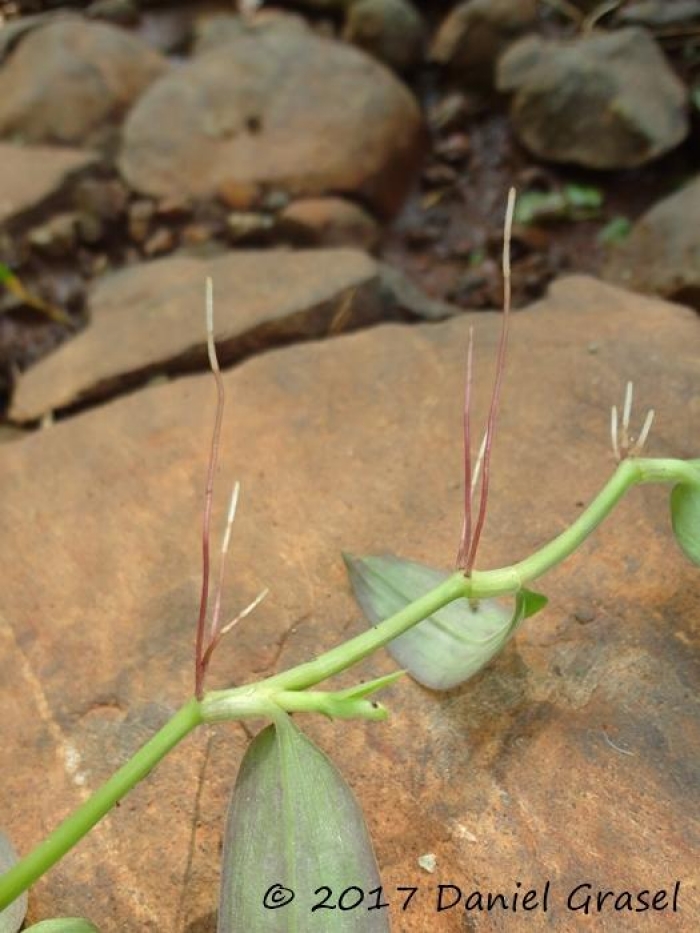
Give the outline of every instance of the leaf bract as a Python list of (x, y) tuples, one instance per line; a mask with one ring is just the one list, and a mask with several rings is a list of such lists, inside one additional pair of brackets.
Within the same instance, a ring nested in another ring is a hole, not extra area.
[[(472, 605), (468, 599), (457, 599), (410, 629), (389, 643), (387, 649), (393, 658), (421, 684), (435, 690), (446, 690), (457, 686), (476, 674), (498, 654), (525, 618), (536, 613), (547, 603), (546, 597), (524, 589), (517, 594), (514, 607), (508, 608), (502, 602), (491, 599), (482, 599)], [(388, 555), (359, 558), (343, 555), (355, 596), (370, 623), (375, 625), (394, 614), (444, 581), (450, 574), (420, 564)]]
[[(366, 893), (380, 886), (379, 872), (362, 812), (350, 788), (331, 761), (284, 715), (274, 725), (262, 730), (250, 745), (244, 757), (229, 806), (225, 832), (218, 933), (389, 933), (387, 910), (367, 910), (372, 905)], [(338, 905), (341, 894), (350, 888), (345, 907), (312, 911), (312, 907), (323, 899), (323, 892), (314, 894), (323, 885), (333, 892), (327, 906)], [(351, 910), (347, 906), (362, 894), (362, 901)], [(285, 904), (291, 890), (295, 896)]]

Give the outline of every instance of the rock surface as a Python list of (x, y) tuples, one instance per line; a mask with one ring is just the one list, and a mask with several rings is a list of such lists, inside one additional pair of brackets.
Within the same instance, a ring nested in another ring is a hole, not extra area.
[(385, 278), (380, 265), (360, 251), (350, 249), (297, 251), (237, 251), (209, 260), (178, 256), (126, 269), (99, 281), (88, 300), (92, 321), (85, 331), (20, 376), (9, 414), (16, 421), (32, 420), (53, 410), (104, 397), (144, 381), (155, 374), (188, 370), (204, 362), (203, 302), (205, 277), (212, 276), (216, 295), (216, 331), (221, 363), (231, 362), (253, 352), (296, 339), (307, 339), (412, 313), (426, 317), (443, 316), (455, 310), (438, 302), (421, 304), (410, 294), (401, 293), (401, 284)]
[(281, 31), (309, 32), (309, 27), (302, 16), (272, 9), (274, 10), (261, 10), (252, 17), (244, 17), (229, 13), (204, 14), (195, 22), (192, 48), (193, 54), (198, 55), (212, 50), (250, 33)]
[(499, 54), (518, 36), (535, 25), (537, 14), (537, 0), (467, 0), (456, 6), (447, 14), (434, 38), (430, 52), (431, 60), (447, 68), (461, 79), (461, 83), (479, 89), (489, 89), (493, 86), (495, 64)]
[(348, 7), (343, 32), (343, 38), (368, 52), (398, 72), (406, 72), (417, 66), (421, 61), (425, 39), (426, 27), (420, 14), (409, 0), (355, 0)]
[[(408, 933), (436, 930), (435, 886), (453, 883), (467, 892), (551, 886), (549, 913), (528, 913), (527, 931), (566, 933), (590, 929), (590, 919), (566, 910), (567, 893), (581, 883), (630, 891), (681, 884), (679, 914), (663, 913), (663, 930), (688, 933), (700, 908), (691, 873), (699, 841), (695, 811), (699, 733), (692, 692), (700, 600), (696, 571), (676, 550), (669, 527), (666, 490), (646, 486), (633, 492), (577, 555), (537, 585), (551, 598), (545, 612), (522, 627), (513, 645), (473, 682), (447, 695), (432, 694), (405, 679), (381, 697), (393, 712), (387, 724), (330, 723), (302, 715), (298, 723), (331, 755), (359, 796), (372, 832), (386, 892), (411, 883), (422, 890), (404, 914), (390, 894), (393, 925)], [(200, 509), (214, 398), (211, 377), (203, 375), (152, 388), (5, 446), (0, 459), (0, 522), (5, 540), (0, 618), (0, 706), (3, 710), (0, 803), (5, 829), (25, 852), (145, 741), (190, 695), (193, 627), (198, 602)], [(481, 312), (426, 327), (388, 325), (320, 344), (306, 344), (263, 355), (224, 376), (228, 393), (216, 513), (223, 518), (229, 477), (239, 477), (243, 488), (230, 559), (224, 612), (232, 614), (267, 583), (272, 594), (223, 644), (210, 678), (212, 688), (281, 670), (362, 630), (340, 558), (341, 547), (359, 554), (389, 550), (448, 569), (454, 560), (461, 519), (461, 404), (468, 325), (476, 326), (476, 402), (484, 413), (500, 321)], [(640, 405), (655, 404), (660, 424), (648, 447), (653, 455), (698, 456), (700, 334), (694, 313), (583, 279), (560, 281), (544, 301), (515, 317), (480, 567), (498, 566), (523, 557), (565, 527), (609, 477), (608, 407), (634, 378)], [(224, 725), (195, 735), (163, 762), (96, 831), (34, 888), (29, 919), (58, 915), (88, 915), (103, 933), (214, 930), (223, 812), (245, 745), (244, 730)], [(393, 670), (382, 652), (336, 682), (346, 686)], [(511, 930), (513, 918), (473, 911), (466, 916), (474, 933)], [(464, 933), (464, 908), (440, 914), (440, 931)], [(607, 910), (594, 918), (600, 933), (620, 933), (622, 914)], [(428, 851), (436, 856), (436, 872), (427, 877), (416, 861)]]
[(95, 159), (93, 154), (81, 150), (59, 149), (43, 146), (23, 146), (7, 143), (0, 143), (0, 223), (4, 223), (11, 217), (35, 206), (58, 191), (68, 176), (88, 167)]
[(119, 120), (145, 87), (168, 69), (167, 61), (125, 30), (102, 23), (88, 22), (73, 16), (62, 17), (34, 30), (21, 41), (0, 70), (0, 135), (30, 142), (50, 142), (81, 145), (88, 144), (111, 124)]
[(382, 214), (390, 215), (398, 209), (417, 171), (422, 154), (424, 128), (418, 106), (410, 91), (384, 67), (360, 51), (303, 31), (250, 28), (228, 43), (200, 56), (155, 83), (130, 112), (124, 128), (121, 168), (126, 180), (136, 189), (146, 194), (208, 196), (227, 183), (250, 183), (284, 189), (297, 196), (329, 192), (356, 194)]
[(590, 36), (566, 41), (548, 40), (531, 35), (513, 44), (499, 60), (497, 82), (499, 90), (514, 92), (511, 113), (515, 130), (521, 142), (537, 156), (557, 162), (573, 163), (596, 169), (630, 168), (644, 164), (678, 145), (688, 133), (687, 92), (668, 64), (661, 50), (648, 33), (641, 29), (631, 27), (610, 33), (594, 33)]
[(658, 295), (691, 305), (700, 311), (700, 234), (696, 221), (700, 213), (700, 175), (674, 194), (657, 203), (636, 222), (628, 238), (613, 250), (604, 270), (604, 278), (635, 290)]

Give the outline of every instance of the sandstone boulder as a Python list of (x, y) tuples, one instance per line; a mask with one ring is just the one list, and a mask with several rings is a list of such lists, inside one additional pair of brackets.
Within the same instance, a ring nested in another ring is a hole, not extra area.
[(20, 42), (0, 71), (0, 136), (26, 141), (86, 145), (121, 119), (132, 103), (152, 81), (169, 69), (167, 61), (134, 36), (117, 27), (97, 22), (88, 22), (76, 17), (63, 17), (34, 30)]
[(330, 192), (357, 195), (386, 216), (397, 210), (414, 179), (421, 160), (424, 128), (418, 106), (410, 91), (383, 66), (359, 50), (301, 31), (250, 28), (220, 47), (202, 55), (153, 84), (131, 111), (124, 127), (121, 169), (129, 184), (140, 192), (158, 196), (180, 194), (206, 198), (228, 183), (250, 183), (287, 190), (292, 195), (316, 195)]
[(635, 224), (628, 238), (613, 250), (603, 272), (606, 279), (635, 290), (658, 295), (691, 305), (700, 311), (700, 234), (696, 221), (700, 213), (700, 176), (651, 207)]

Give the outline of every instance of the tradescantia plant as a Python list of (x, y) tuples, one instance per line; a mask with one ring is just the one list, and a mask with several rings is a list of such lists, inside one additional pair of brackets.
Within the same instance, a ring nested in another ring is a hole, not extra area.
[[(338, 770), (289, 717), (293, 713), (319, 713), (335, 719), (383, 720), (388, 714), (373, 696), (406, 673), (433, 690), (449, 689), (465, 681), (491, 661), (527, 618), (544, 608), (546, 598), (530, 590), (529, 585), (576, 550), (632, 486), (649, 483), (671, 484), (671, 524), (681, 549), (690, 560), (700, 565), (700, 460), (642, 458), (641, 454), (654, 415), (650, 411), (636, 440), (630, 436), (632, 385), (628, 384), (622, 411), (612, 410), (611, 436), (618, 467), (598, 495), (566, 530), (525, 559), (504, 568), (477, 571), (476, 559), (487, 510), (491, 455), (506, 349), (510, 303), (509, 236), (515, 200), (510, 192), (504, 242), (504, 311), (493, 392), (483, 442), (473, 466), (470, 416), (474, 334), (469, 334), (464, 412), (465, 461), (463, 526), (455, 572), (444, 572), (393, 556), (345, 557), (351, 585), (369, 624), (366, 631), (303, 664), (244, 686), (208, 691), (205, 683), (212, 655), (221, 641), (264, 597), (265, 590), (231, 622), (220, 619), (226, 557), (239, 496), (237, 484), (231, 497), (212, 608), (209, 613), (210, 535), (214, 481), (225, 396), (214, 343), (211, 283), (207, 285), (207, 344), (217, 391), (216, 413), (206, 482), (202, 540), (203, 568), (200, 607), (196, 630), (193, 695), (169, 722), (97, 791), (30, 853), (18, 861), (8, 840), (0, 833), (0, 933), (18, 933), (26, 912), (26, 890), (73, 846), (180, 741), (202, 723), (262, 717), (271, 723), (250, 742), (233, 789), (225, 833), (218, 933), (242, 933), (307, 931), (381, 933), (390, 927), (370, 838), (357, 802)], [(317, 690), (320, 684), (351, 667), (385, 646), (401, 668), (394, 674), (341, 690)], [(95, 929), (88, 921), (68, 918), (44, 921), (30, 928), (41, 933), (89, 933)], [(314, 893), (315, 903), (302, 900), (300, 892)]]

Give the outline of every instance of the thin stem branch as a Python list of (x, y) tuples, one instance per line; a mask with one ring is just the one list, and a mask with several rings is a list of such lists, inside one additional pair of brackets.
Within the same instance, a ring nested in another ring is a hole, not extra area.
[(203, 695), (207, 664), (205, 660), (205, 633), (209, 591), (210, 559), (209, 549), (214, 480), (218, 458), (225, 396), (223, 383), (215, 347), (213, 324), (213, 288), (211, 279), (207, 277), (206, 286), (207, 345), (210, 366), (215, 380), (217, 395), (215, 421), (212, 436), (206, 483), (203, 517), (202, 544), (202, 582), (195, 645), (195, 695), (199, 700)]
[(466, 577), (472, 573), (486, 516), (490, 475), (490, 463), (494, 432), (500, 397), (500, 393), (505, 364), (505, 359), (511, 303), (511, 280), (510, 249), (515, 202), (515, 188), (510, 188), (505, 217), (502, 267), (503, 271), (504, 293), (502, 324), (499, 341), (494, 384), (487, 423), (483, 462), (479, 508), (476, 524), (465, 568)]
[(471, 404), (473, 372), (474, 327), (470, 325), (468, 333), (468, 341), (463, 415), (464, 467), (464, 512), (462, 534), (457, 559), (457, 567), (465, 569), (471, 539), (472, 523), (472, 474), (471, 451)]

